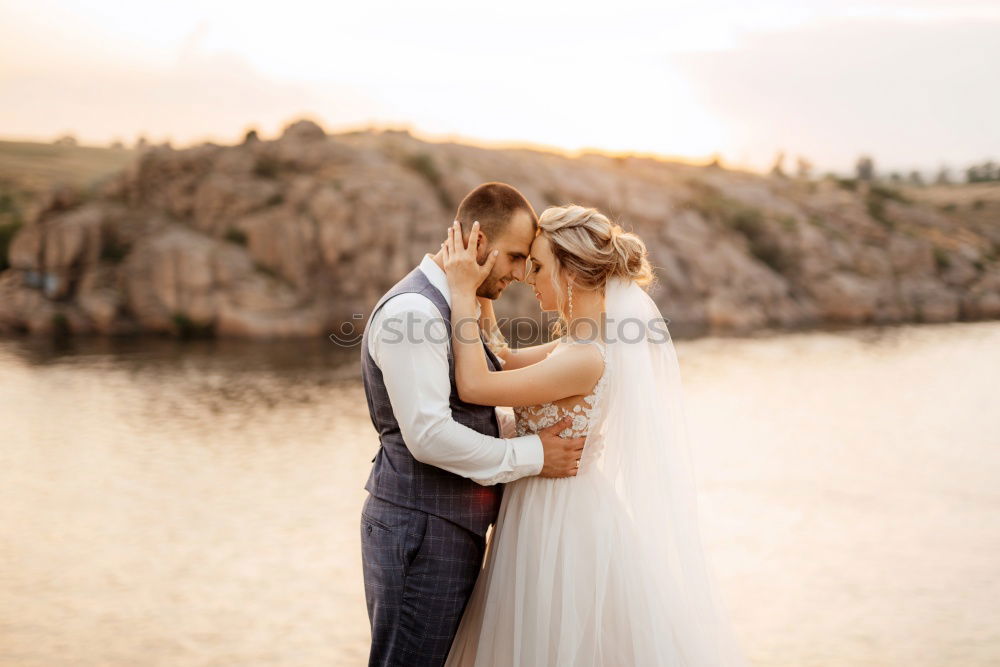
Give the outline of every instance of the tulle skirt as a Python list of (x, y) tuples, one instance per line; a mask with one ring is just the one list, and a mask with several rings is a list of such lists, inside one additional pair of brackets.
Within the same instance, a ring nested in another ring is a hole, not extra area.
[(587, 466), (574, 477), (554, 479), (529, 476), (506, 484), (497, 522), (491, 535), (483, 566), (459, 626), (445, 666), (628, 666), (687, 665), (675, 631), (684, 624), (671, 623), (661, 586), (653, 585), (652, 564), (639, 561), (634, 550), (637, 530), (655, 530), (655, 526), (635, 526), (623, 509), (610, 483), (598, 467)]

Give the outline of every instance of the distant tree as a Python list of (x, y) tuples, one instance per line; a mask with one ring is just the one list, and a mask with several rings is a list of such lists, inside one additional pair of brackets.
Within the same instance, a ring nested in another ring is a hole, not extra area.
[(997, 165), (991, 160), (986, 160), (981, 167), (982, 174), (985, 179), (991, 181), (1000, 180), (1000, 170), (998, 170)]
[(258, 133), (256, 129), (250, 129), (245, 135), (243, 144), (247, 144), (253, 142), (259, 141)]
[(987, 182), (1000, 180), (1000, 169), (996, 163), (992, 160), (987, 160), (982, 163), (972, 165), (966, 169), (966, 179), (968, 183)]
[(797, 168), (797, 176), (802, 179), (809, 179), (814, 165), (805, 156), (799, 155), (796, 160)]
[(936, 184), (943, 185), (952, 184), (952, 179), (950, 169), (946, 166), (942, 165), (936, 176), (935, 181)]
[(145, 135), (140, 135), (137, 140), (135, 146), (136, 149), (141, 150), (149, 147), (149, 142)]
[(779, 151), (776, 156), (772, 167), (770, 173), (775, 176), (779, 177), (783, 177), (785, 176), (783, 168), (783, 164), (785, 156), (784, 151)]
[(856, 165), (856, 175), (858, 180), (872, 182), (875, 176), (874, 160), (869, 156), (863, 155), (858, 158)]
[(67, 146), (77, 146), (78, 144), (77, 140), (74, 135), (70, 134), (64, 134), (59, 137), (52, 142), (56, 145)]
[(890, 181), (893, 183), (901, 183), (903, 180), (902, 176), (899, 172), (893, 171), (890, 175)]
[(119, 139), (115, 139), (110, 145), (111, 149), (119, 150), (124, 149), (124, 143)]
[(909, 179), (910, 183), (916, 186), (923, 186), (925, 183), (922, 174), (917, 170), (912, 170), (909, 175)]
[(717, 151), (711, 155), (711, 160), (707, 166), (714, 168), (722, 168), (721, 156)]

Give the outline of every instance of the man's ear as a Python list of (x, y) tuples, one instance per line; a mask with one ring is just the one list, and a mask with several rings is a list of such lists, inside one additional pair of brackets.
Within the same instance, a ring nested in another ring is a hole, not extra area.
[(476, 254), (477, 260), (485, 260), (488, 250), (489, 242), (485, 235), (482, 231), (479, 231), (477, 240), (476, 241)]

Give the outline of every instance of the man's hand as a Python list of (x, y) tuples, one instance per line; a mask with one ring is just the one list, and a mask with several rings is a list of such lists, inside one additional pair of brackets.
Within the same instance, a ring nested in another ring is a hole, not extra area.
[(558, 435), (561, 431), (570, 426), (572, 418), (567, 416), (554, 424), (538, 431), (544, 449), (544, 460), (543, 467), (538, 476), (556, 478), (575, 476), (579, 470), (579, 462), (584, 447), (585, 437), (569, 438), (563, 438)]

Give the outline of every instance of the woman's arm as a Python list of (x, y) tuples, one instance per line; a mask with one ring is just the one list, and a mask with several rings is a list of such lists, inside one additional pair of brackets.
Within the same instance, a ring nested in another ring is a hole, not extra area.
[(526, 367), (540, 362), (545, 359), (550, 352), (555, 349), (559, 342), (558, 339), (547, 343), (515, 349), (509, 349), (505, 370), (512, 370)]
[(591, 345), (572, 346), (561, 353), (522, 368), (494, 373), (489, 370), (479, 334), (479, 321), (476, 315), (476, 289), (489, 274), (495, 261), (495, 254), (491, 255), (482, 267), (476, 262), (475, 253), (478, 223), (474, 223), (467, 248), (457, 222), (450, 228), (445, 247), (445, 267), (451, 293), (452, 335), (456, 383), (461, 400), (483, 405), (525, 406), (539, 404), (589, 392), (597, 382), (604, 367), (599, 351)]
[(498, 326), (493, 306), (493, 300), (483, 297), (477, 297), (481, 308), (480, 317), (480, 326), (486, 334), (487, 339), (493, 352), (503, 361), (503, 370), (515, 370), (538, 362), (545, 358), (558, 344), (558, 339), (546, 343), (514, 349), (510, 348)]

